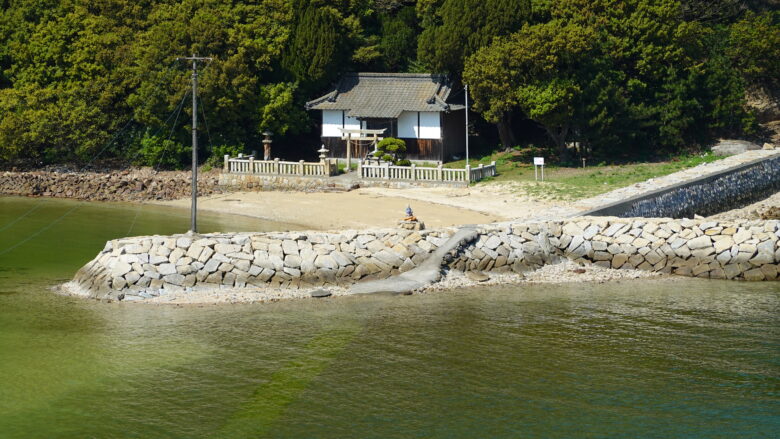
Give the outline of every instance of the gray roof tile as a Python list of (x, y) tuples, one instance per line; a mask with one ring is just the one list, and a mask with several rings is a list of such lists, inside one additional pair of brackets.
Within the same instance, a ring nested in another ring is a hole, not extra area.
[(327, 94), (306, 104), (308, 110), (345, 110), (350, 117), (367, 118), (397, 118), (402, 111), (426, 111), (439, 112), (458, 109), (459, 106), (450, 106), (446, 101), (451, 91), (450, 85), (445, 75), (431, 74), (371, 73), (351, 73), (343, 76), (334, 89)]

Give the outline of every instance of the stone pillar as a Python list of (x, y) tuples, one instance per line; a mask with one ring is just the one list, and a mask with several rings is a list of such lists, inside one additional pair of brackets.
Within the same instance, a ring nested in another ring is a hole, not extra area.
[(272, 148), (271, 150), (272, 141), (271, 137), (273, 133), (267, 130), (262, 133), (264, 138), (262, 142), (264, 147), (264, 156), (263, 160), (267, 161), (271, 160), (272, 154)]
[(279, 160), (280, 159), (277, 158), (273, 159), (274, 163), (274, 173), (279, 174), (280, 172)]
[(229, 166), (229, 162), (230, 156), (226, 154), (225, 156), (224, 154), (224, 165), (223, 172), (227, 173), (228, 172), (230, 171)]
[(386, 179), (390, 179), (389, 166), (390, 166), (388, 162), (386, 162), (382, 164), (383, 170), (383, 178)]
[(416, 164), (412, 163), (411, 166), (411, 179), (416, 181), (417, 179), (416, 168)]
[(299, 175), (304, 175), (304, 160), (300, 160), (299, 163)]
[(443, 173), (442, 168), (443, 170), (443, 164), (441, 163), (439, 163), (437, 167), (437, 180), (442, 181), (443, 179)]
[(471, 166), (468, 164), (466, 164), (465, 169), (466, 173), (465, 177), (465, 181), (466, 183), (470, 183), (471, 181)]
[(250, 156), (249, 159), (249, 166), (248, 173), (250, 174), (255, 174), (254, 159), (255, 161), (254, 156)]

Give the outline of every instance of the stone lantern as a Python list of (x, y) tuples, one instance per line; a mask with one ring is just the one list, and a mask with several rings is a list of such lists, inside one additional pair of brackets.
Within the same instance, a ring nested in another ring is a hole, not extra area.
[(322, 149), (317, 150), (317, 151), (319, 154), (320, 161), (323, 162), (328, 158), (328, 154), (329, 150), (325, 148), (325, 147), (324, 143), (321, 148)]
[(265, 137), (262, 141), (264, 148), (264, 157), (263, 159), (267, 161), (272, 159), (272, 154), (271, 150), (272, 140), (271, 138), (273, 134), (270, 130), (266, 130), (261, 134)]

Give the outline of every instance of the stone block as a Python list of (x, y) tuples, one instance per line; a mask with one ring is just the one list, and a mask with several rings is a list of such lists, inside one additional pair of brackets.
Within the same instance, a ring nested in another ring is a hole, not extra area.
[(237, 276), (234, 273), (230, 272), (226, 272), (228, 273), (225, 273), (222, 279), (222, 280), (221, 284), (229, 287), (234, 287)]
[(314, 262), (314, 266), (318, 268), (337, 269), (338, 265), (333, 258), (329, 255), (318, 255)]
[(765, 276), (764, 272), (760, 269), (756, 268), (756, 269), (749, 270), (744, 272), (743, 275), (746, 281), (761, 281), (765, 280)]
[(628, 261), (629, 257), (625, 254), (616, 254), (612, 259), (611, 264), (612, 268), (616, 269), (620, 268)]
[(214, 254), (214, 250), (208, 247), (203, 247), (201, 252), (197, 260), (204, 263), (210, 259)]
[(214, 249), (216, 252), (225, 255), (232, 253), (236, 253), (242, 251), (242, 246), (235, 244), (225, 244), (221, 243), (219, 244), (215, 244)]
[(162, 280), (168, 284), (172, 284), (178, 286), (182, 286), (186, 276), (176, 273), (175, 274), (171, 274), (163, 276)]
[(250, 270), (251, 265), (250, 261), (241, 259), (240, 259), (233, 261), (233, 263), (234, 267), (242, 271), (247, 272)]
[(114, 265), (111, 271), (111, 275), (114, 277), (120, 277), (131, 271), (133, 269), (131, 264), (121, 261), (117, 261)]
[(725, 275), (727, 279), (733, 279), (741, 275), (742, 271), (741, 267), (737, 264), (732, 263), (732, 264), (725, 265), (723, 268)]
[(760, 269), (764, 274), (766, 280), (775, 280), (778, 276), (778, 269), (777, 265), (771, 264), (765, 264), (760, 267)]
[(712, 246), (712, 240), (709, 236), (704, 235), (691, 239), (688, 241), (687, 245), (690, 250), (694, 250)]
[(168, 257), (169, 262), (173, 264), (174, 264), (185, 255), (185, 251), (181, 248), (177, 248), (172, 251)]
[(739, 244), (744, 242), (752, 238), (752, 234), (747, 230), (743, 228), (739, 228), (737, 232), (733, 235), (733, 239), (736, 244)]
[(218, 269), (219, 271), (224, 272), (228, 272), (232, 271), (235, 266), (233, 264), (227, 263), (221, 263)]
[(171, 263), (166, 263), (168, 264), (162, 264), (157, 267), (157, 270), (159, 274), (163, 276), (177, 273), (176, 267), (175, 265)]
[(593, 260), (596, 261), (607, 261), (611, 260), (613, 256), (611, 253), (604, 251), (595, 251), (593, 256)]
[(189, 249), (192, 244), (192, 239), (188, 237), (179, 237), (176, 241), (176, 245), (178, 248), (185, 249)]

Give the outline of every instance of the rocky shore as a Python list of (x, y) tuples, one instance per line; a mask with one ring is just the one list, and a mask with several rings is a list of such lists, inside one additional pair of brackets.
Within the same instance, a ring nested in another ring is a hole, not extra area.
[[(174, 171), (156, 172), (148, 168), (109, 172), (67, 172), (45, 171), (17, 172), (0, 172), (0, 195), (33, 196), (76, 199), (94, 201), (130, 201), (173, 200), (190, 196), (191, 190), (189, 171)], [(205, 196), (224, 192), (219, 185), (219, 172), (212, 171), (200, 175), (198, 183), (199, 194)]]
[[(440, 247), (447, 249), (440, 262), (442, 271), (460, 272), (473, 279), (479, 273), (533, 277), (535, 271), (564, 262), (588, 268), (594, 266), (610, 271), (625, 270), (647, 272), (705, 278), (759, 281), (777, 279), (780, 256), (778, 221), (744, 221), (724, 222), (701, 220), (594, 218), (583, 217), (570, 220), (482, 225), (472, 229), (472, 238), (451, 249), (446, 244), (458, 231), (453, 228), (415, 232), (407, 230), (355, 230), (336, 233), (312, 232), (250, 233), (138, 237), (110, 241), (99, 255), (80, 270), (67, 289), (73, 293), (99, 299), (120, 300), (140, 300), (175, 294), (220, 294), (225, 290), (247, 293), (259, 288), (291, 291), (280, 296), (297, 297), (317, 288), (347, 288), (356, 283), (389, 278), (421, 267)], [(550, 277), (572, 276), (564, 269)]]

